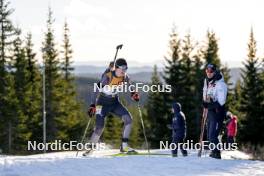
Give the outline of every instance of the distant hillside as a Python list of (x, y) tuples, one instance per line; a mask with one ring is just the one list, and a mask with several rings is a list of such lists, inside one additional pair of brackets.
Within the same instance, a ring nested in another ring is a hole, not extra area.
[[(145, 66), (141, 67), (129, 67), (129, 69), (128, 73), (132, 80), (140, 82), (150, 82), (153, 69), (152, 67), (148, 66)], [(99, 79), (101, 75), (104, 71), (106, 68), (107, 67), (102, 67), (86, 65), (82, 65), (84, 66), (75, 66), (75, 72), (76, 76), (81, 77), (86, 77)], [(240, 74), (241, 72), (240, 68), (231, 68), (230, 71), (231, 81), (235, 86), (236, 81), (241, 78)], [(162, 72), (162, 68), (159, 68), (158, 70), (161, 74)]]
[[(91, 94), (93, 91), (93, 83), (94, 83), (98, 82), (100, 77), (102, 73), (105, 69), (105, 67), (89, 66), (84, 66), (86, 65), (82, 66), (75, 67), (76, 81), (77, 90), (78, 94), (78, 98), (82, 100), (85, 104), (86, 107), (90, 104), (91, 100)], [(129, 75), (132, 81), (135, 82), (149, 83), (151, 79), (152, 72), (152, 68), (150, 67), (133, 67), (129, 69)], [(233, 83), (232, 87), (234, 86), (237, 80), (241, 78), (240, 74), (241, 72), (240, 68), (231, 68), (230, 71), (231, 78), (230, 82)], [(127, 93), (121, 96), (130, 104), (133, 102), (130, 99), (129, 93)], [(147, 94), (142, 92), (141, 91), (142, 102), (144, 105), (147, 99)], [(159, 69), (161, 76), (161, 73), (162, 69)]]
[[(87, 74), (100, 74), (105, 71), (105, 70), (107, 67), (107, 65), (103, 66), (99, 66), (83, 65), (76, 65), (74, 66), (75, 70), (75, 74), (79, 76), (87, 76)], [(129, 67), (129, 73), (133, 73), (144, 72), (151, 72), (153, 71), (153, 67), (151, 66), (144, 66), (138, 67), (132, 66), (134, 67)], [(159, 71), (162, 71), (161, 67), (160, 69), (159, 67)]]

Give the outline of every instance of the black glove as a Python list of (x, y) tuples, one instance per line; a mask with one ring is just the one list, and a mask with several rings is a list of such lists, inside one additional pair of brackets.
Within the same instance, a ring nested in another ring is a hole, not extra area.
[(136, 92), (131, 92), (131, 97), (134, 101), (138, 102), (140, 98), (139, 94)]
[(90, 118), (94, 116), (96, 112), (96, 108), (95, 104), (91, 104), (89, 108), (88, 109), (87, 115), (88, 114)]

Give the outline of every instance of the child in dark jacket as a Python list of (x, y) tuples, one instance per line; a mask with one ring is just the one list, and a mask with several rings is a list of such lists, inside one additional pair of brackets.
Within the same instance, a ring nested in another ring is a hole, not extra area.
[(176, 102), (172, 104), (172, 108), (174, 115), (173, 119), (172, 120), (172, 128), (173, 132), (172, 137), (172, 143), (174, 143), (177, 147), (173, 150), (172, 151), (172, 155), (175, 157), (177, 157), (177, 153), (178, 147), (179, 147), (181, 151), (183, 156), (187, 156), (187, 150), (185, 150), (183, 149), (183, 145), (179, 145), (179, 143), (184, 143), (184, 140), (186, 136), (186, 122), (184, 113), (181, 111), (181, 107), (180, 103)]

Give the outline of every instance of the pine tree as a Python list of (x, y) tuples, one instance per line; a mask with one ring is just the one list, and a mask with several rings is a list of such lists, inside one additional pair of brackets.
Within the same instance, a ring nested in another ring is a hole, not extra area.
[(63, 47), (62, 55), (63, 53), (62, 64), (62, 70), (64, 75), (64, 79), (69, 82), (69, 81), (71, 82), (73, 81), (72, 72), (75, 69), (70, 65), (74, 62), (70, 59), (72, 59), (72, 55), (73, 51), (71, 48), (70, 40), (69, 35), (69, 29), (68, 24), (65, 20), (64, 29), (64, 33), (63, 38), (64, 36), (63, 42), (62, 49)]
[(0, 132), (1, 130), (0, 137), (0, 148), (4, 152), (11, 152), (13, 138), (13, 131), (12, 124), (15, 118), (16, 114), (13, 110), (13, 106), (16, 104), (16, 100), (14, 92), (14, 82), (13, 78), (11, 74), (11, 63), (10, 48), (12, 48), (13, 42), (17, 33), (17, 31), (13, 25), (10, 17), (14, 10), (9, 8), (10, 2), (5, 0), (0, 0)]
[(205, 63), (205, 65), (210, 64), (208, 63), (215, 64), (219, 69), (221, 66), (220, 59), (218, 53), (219, 48), (218, 45), (218, 41), (214, 32), (208, 30), (207, 33), (207, 43), (204, 51), (203, 52)]
[(81, 109), (82, 105), (82, 104), (77, 101), (77, 97), (75, 84), (75, 80), (72, 71), (75, 69), (70, 65), (74, 62), (72, 60), (72, 56), (73, 50), (72, 52), (69, 36), (69, 30), (67, 22), (65, 22), (64, 29), (64, 38), (62, 48), (63, 48), (62, 53), (62, 59), (61, 66), (62, 70), (63, 86), (62, 94), (63, 94), (59, 103), (60, 103), (60, 114), (58, 118), (56, 118), (58, 129), (58, 138), (64, 141), (66, 141), (75, 140), (79, 138), (82, 127), (83, 128), (85, 124), (84, 119), (85, 121), (84, 114)]
[(182, 62), (180, 58), (181, 50), (181, 42), (176, 32), (176, 28), (174, 27), (170, 36), (169, 46), (170, 50), (167, 57), (165, 55), (165, 59), (166, 63), (165, 65), (163, 78), (167, 84), (172, 86), (172, 92), (170, 96), (165, 96), (167, 97), (167, 101), (166, 102), (170, 103), (174, 100), (180, 95), (182, 94), (181, 88), (184, 77), (181, 73), (182, 69)]
[(14, 104), (13, 110), (16, 114), (16, 116), (12, 125), (14, 129), (13, 132), (14, 137), (13, 138), (14, 147), (13, 148), (15, 152), (24, 151), (26, 151), (27, 147), (27, 142), (30, 138), (32, 134), (32, 133), (28, 128), (28, 123), (30, 120), (29, 111), (31, 102), (30, 95), (31, 92), (30, 87), (28, 67), (28, 63), (25, 56), (25, 51), (22, 47), (22, 43), (19, 34), (14, 42), (14, 53), (12, 57), (13, 65), (12, 63), (14, 70), (13, 68), (12, 74), (14, 75), (14, 79), (15, 83), (14, 85), (16, 101), (16, 104)]
[(40, 70), (35, 57), (36, 55), (33, 50), (32, 36), (29, 32), (26, 37), (25, 46), (24, 45), (25, 54), (25, 58), (27, 63), (28, 77), (28, 86), (29, 92), (28, 96), (30, 101), (28, 102), (27, 113), (27, 114), (29, 118), (27, 124), (28, 124), (28, 128), (32, 133), (30, 140), (33, 141), (41, 142), (42, 140), (42, 134), (43, 136), (42, 129), (42, 99), (41, 94), (42, 96), (42, 86), (41, 82), (42, 82)]
[(250, 37), (248, 45), (248, 58), (244, 64), (245, 68), (242, 71), (242, 76), (243, 82), (241, 86), (241, 99), (240, 110), (243, 114), (241, 121), (242, 128), (240, 132), (240, 139), (244, 142), (250, 143), (255, 146), (259, 144), (264, 145), (264, 135), (262, 131), (264, 123), (263, 104), (263, 98), (261, 93), (263, 90), (263, 85), (261, 79), (259, 64), (259, 60), (256, 55), (256, 42), (254, 36), (253, 29), (251, 29)]
[(193, 133), (197, 135), (192, 139), (198, 141), (200, 129), (201, 126), (200, 126), (202, 114), (202, 104), (201, 106), (202, 98), (202, 92), (204, 80), (204, 75), (203, 64), (204, 64), (201, 58), (202, 58), (201, 50), (198, 50), (196, 54), (194, 56), (193, 76), (194, 77), (193, 84), (194, 88), (193, 101), (195, 105), (194, 110), (194, 114), (193, 118), (195, 119), (195, 128), (193, 129)]
[(233, 115), (234, 114), (238, 116), (238, 120), (240, 120), (240, 117), (239, 119), (241, 112), (240, 113), (239, 109), (241, 102), (240, 103), (241, 99), (241, 80), (238, 80), (236, 83), (232, 94), (230, 94), (231, 100), (229, 104), (229, 111), (231, 111)]
[[(147, 117), (148, 117), (146, 122), (150, 124), (148, 128), (146, 133), (148, 134), (152, 149), (153, 148), (158, 148), (160, 144), (160, 141), (164, 141), (164, 142), (169, 139), (170, 133), (169, 129), (166, 128), (167, 124), (169, 124), (170, 123), (167, 118), (164, 106), (165, 103), (164, 98), (164, 93), (160, 92), (149, 92), (148, 95), (148, 100), (146, 108), (147, 110)], [(156, 64), (154, 67), (151, 80), (151, 85), (157, 85), (161, 86), (162, 85), (157, 68)]]
[[(182, 73), (183, 65), (181, 59), (181, 39), (180, 41), (178, 34), (176, 33), (176, 29), (175, 25), (172, 29), (172, 33), (170, 34), (169, 49), (168, 56), (165, 56), (165, 60), (166, 62), (163, 75), (163, 78), (166, 84), (171, 85), (172, 90), (171, 93), (166, 93), (168, 92), (163, 93), (163, 102), (164, 111), (163, 109), (164, 114), (164, 118), (167, 118), (166, 122), (163, 123), (171, 124), (171, 116), (172, 118), (171, 110), (171, 106), (173, 101), (178, 100), (178, 97), (183, 94), (182, 88), (183, 84), (184, 76)], [(170, 140), (171, 138), (171, 131), (167, 129), (163, 127), (162, 129), (166, 131), (164, 136), (163, 134), (163, 140)]]
[(45, 82), (46, 98), (46, 102), (47, 136), (47, 142), (50, 142), (56, 139), (57, 134), (58, 130), (57, 128), (56, 119), (60, 117), (60, 112), (62, 111), (62, 107), (60, 107), (60, 102), (62, 99), (63, 93), (63, 86), (62, 77), (60, 71), (60, 65), (59, 61), (58, 52), (55, 45), (54, 32), (52, 25), (54, 21), (51, 9), (49, 8), (47, 24), (47, 31), (45, 34), (45, 38), (43, 44), (42, 53), (45, 66)]
[(230, 88), (234, 85), (232, 84), (234, 83), (230, 82), (231, 77), (230, 74), (230, 70), (227, 65), (227, 64), (221, 67), (221, 72), (223, 75), (225, 82), (226, 83), (228, 87), (227, 98), (225, 105), (225, 107), (227, 110), (231, 109), (230, 103), (231, 104), (232, 104), (234, 94), (234, 92), (233, 88)]
[[(213, 64), (215, 64), (219, 70), (220, 70), (224, 77), (224, 79), (226, 83), (229, 87), (233, 85), (232, 84), (230, 81), (231, 76), (230, 75), (230, 70), (227, 65), (223, 65), (220, 60), (220, 58), (218, 54), (219, 47), (218, 46), (218, 41), (214, 32), (210, 32), (208, 29), (207, 34), (207, 43), (204, 50), (202, 51), (203, 53), (203, 58), (205, 61), (205, 66), (210, 63)], [(228, 90), (231, 91), (231, 89)]]
[(200, 90), (195, 90), (196, 85), (195, 84), (195, 79), (198, 79), (195, 70), (194, 65), (195, 47), (191, 38), (190, 34), (187, 34), (184, 38), (182, 43), (182, 53), (181, 57), (182, 63), (182, 71), (181, 75), (185, 78), (182, 81), (182, 94), (179, 94), (176, 99), (182, 106), (182, 111), (185, 113), (187, 126), (187, 138), (190, 139), (196, 139), (198, 135), (197, 130), (198, 126), (196, 118), (195, 109), (197, 105), (195, 101), (194, 100), (195, 93)]
[[(261, 95), (262, 103), (261, 104), (263, 108), (264, 106), (264, 57), (262, 58), (261, 67), (261, 78), (262, 90)], [(262, 112), (264, 113), (263, 110)]]

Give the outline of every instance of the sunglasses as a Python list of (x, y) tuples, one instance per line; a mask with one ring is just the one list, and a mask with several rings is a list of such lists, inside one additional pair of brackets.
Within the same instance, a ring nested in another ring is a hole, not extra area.
[(116, 68), (118, 68), (125, 72), (127, 71), (128, 67), (124, 65), (125, 66), (116, 66)]
[(210, 68), (207, 68), (206, 71), (206, 73), (214, 73), (214, 70)]

